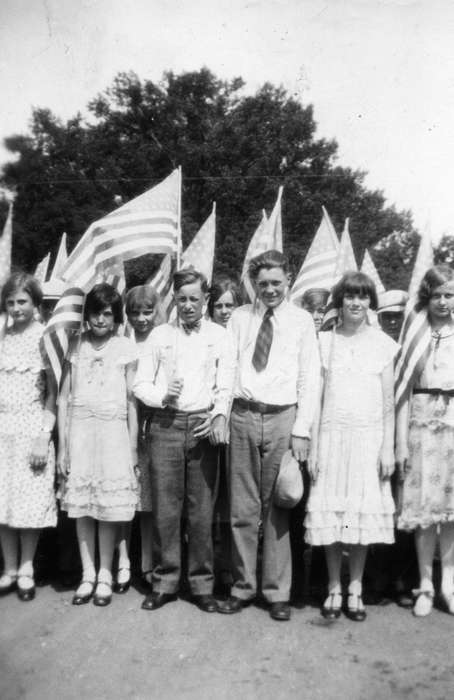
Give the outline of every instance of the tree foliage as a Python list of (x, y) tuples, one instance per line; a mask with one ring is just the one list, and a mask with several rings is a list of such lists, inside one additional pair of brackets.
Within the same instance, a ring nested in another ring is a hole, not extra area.
[[(240, 272), (249, 239), (260, 221), (262, 209), (272, 210), (279, 184), (285, 185), (283, 203), (284, 245), (296, 272), (320, 222), (322, 205), (326, 206), (337, 230), (342, 229), (345, 218), (350, 216), (350, 230), (359, 264), (365, 249), (396, 230), (410, 236), (414, 235), (410, 213), (385, 206), (383, 192), (368, 190), (364, 183), (364, 173), (340, 166), (336, 161), (337, 142), (317, 137), (313, 109), (290, 98), (282, 88), (266, 83), (253, 95), (245, 94), (242, 78), (221, 81), (206, 68), (195, 72), (165, 74), (159, 83), (141, 79), (133, 73), (120, 73), (109, 88), (90, 102), (86, 119), (79, 114), (64, 123), (47, 109), (34, 109), (28, 135), (14, 135), (5, 140), (6, 147), (18, 157), (3, 168), (2, 183), (17, 191), (13, 261), (31, 270), (50, 248), (55, 254), (62, 231), (66, 231), (71, 248), (92, 221), (114, 208), (116, 194), (126, 201), (163, 179), (177, 164), (183, 167), (183, 245), (187, 244), (211, 211), (212, 201), (217, 201), (217, 239), (215, 271)], [(405, 270), (397, 263), (389, 275), (388, 262), (381, 273), (393, 286), (402, 286), (398, 280)], [(150, 273), (149, 260), (146, 266), (137, 263), (127, 267), (135, 280)]]

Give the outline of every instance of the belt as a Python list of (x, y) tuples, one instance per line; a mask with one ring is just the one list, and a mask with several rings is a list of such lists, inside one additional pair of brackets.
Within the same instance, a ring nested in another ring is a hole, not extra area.
[(252, 412), (263, 414), (269, 414), (278, 413), (293, 407), (296, 405), (294, 404), (287, 404), (283, 405), (271, 404), (243, 399), (244, 398), (234, 398), (233, 405), (234, 409), (237, 406), (248, 410)]
[(454, 389), (449, 389), (449, 390), (438, 388), (413, 388), (413, 394), (426, 394), (439, 397), (440, 396), (445, 396), (450, 398), (454, 398)]

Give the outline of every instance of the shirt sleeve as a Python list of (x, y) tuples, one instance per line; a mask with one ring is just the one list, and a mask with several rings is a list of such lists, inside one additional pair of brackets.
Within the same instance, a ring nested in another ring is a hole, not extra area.
[(298, 360), (297, 393), (297, 409), (295, 422), (291, 434), (298, 437), (310, 438), (312, 424), (314, 420), (317, 402), (320, 401), (320, 355), (313, 322), (309, 315), (303, 321), (300, 350)]
[(211, 416), (222, 415), (228, 418), (231, 406), (238, 363), (239, 331), (239, 319), (234, 311), (229, 321), (225, 334), (222, 339), (222, 345), (218, 364), (217, 377), (214, 399), (214, 407)]
[(139, 359), (138, 366), (133, 387), (133, 391), (136, 397), (145, 404), (151, 407), (159, 408), (163, 408), (163, 399), (167, 392), (167, 384), (165, 380), (165, 375), (160, 369), (160, 345), (157, 338), (153, 336), (153, 331), (147, 342), (147, 348)]

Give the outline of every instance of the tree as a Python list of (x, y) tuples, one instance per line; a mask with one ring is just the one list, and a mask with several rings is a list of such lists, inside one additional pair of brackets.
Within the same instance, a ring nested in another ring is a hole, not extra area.
[[(116, 194), (126, 201), (164, 178), (173, 167), (183, 165), (183, 242), (185, 246), (209, 214), (213, 200), (217, 200), (218, 226), (215, 272), (240, 272), (248, 242), (260, 219), (262, 207), (271, 210), (280, 184), (285, 184), (283, 206), (284, 246), (292, 261), (293, 272), (297, 270), (319, 224), (322, 204), (326, 206), (338, 231), (342, 228), (345, 217), (350, 216), (353, 242), (359, 260), (365, 249), (396, 230), (414, 235), (410, 213), (386, 207), (383, 193), (365, 188), (364, 174), (336, 164), (337, 143), (317, 137), (312, 105), (303, 106), (280, 88), (266, 83), (253, 95), (244, 95), (242, 78), (220, 81), (206, 68), (192, 73), (165, 73), (161, 82), (142, 81), (133, 73), (120, 73), (107, 90), (90, 101), (87, 120), (79, 114), (65, 123), (46, 109), (34, 110), (28, 135), (7, 137), (5, 144), (19, 158), (3, 167), (2, 184), (17, 189), (14, 254), (15, 262), (31, 270), (49, 249), (55, 251), (63, 229), (67, 232), (72, 247), (91, 222), (115, 207)], [(152, 270), (135, 262), (127, 268), (135, 281)]]

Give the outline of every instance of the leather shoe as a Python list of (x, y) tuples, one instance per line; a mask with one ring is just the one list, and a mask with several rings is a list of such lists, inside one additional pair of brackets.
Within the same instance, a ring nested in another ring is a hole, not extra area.
[(165, 593), (153, 592), (147, 595), (142, 603), (141, 608), (145, 610), (155, 610), (159, 608), (176, 599), (176, 595)]
[(6, 582), (5, 585), (0, 585), (0, 596), (6, 595), (16, 589), (17, 584), (17, 580), (15, 575), (13, 576), (8, 574), (4, 574), (1, 578)]
[[(112, 598), (112, 590), (110, 582), (102, 581), (98, 581), (98, 583), (93, 598), (93, 604), (99, 607), (104, 607), (108, 606), (111, 602)], [(99, 585), (106, 586), (110, 592), (101, 595), (98, 591)]]
[(218, 606), (217, 602), (212, 595), (206, 594), (204, 595), (193, 595), (192, 599), (195, 605), (205, 612), (209, 613), (218, 612)]
[(290, 606), (288, 602), (276, 602), (271, 604), (270, 613), (270, 617), (275, 620), (280, 621), (286, 621), (290, 620), (291, 613)]
[(118, 594), (123, 594), (127, 592), (130, 587), (131, 579), (130, 573), (130, 569), (126, 567), (121, 567), (118, 571), (118, 575), (121, 572), (128, 572), (129, 574), (127, 580), (123, 581), (119, 581), (117, 576), (117, 580), (113, 586), (113, 591)]
[[(334, 620), (339, 618), (341, 614), (341, 605), (342, 601), (341, 592), (336, 591), (329, 594), (323, 605), (321, 609), (321, 614), (325, 619), (330, 620)], [(336, 603), (340, 603), (337, 606)]]
[(79, 587), (80, 589), (84, 583), (92, 587), (84, 594), (75, 593), (72, 599), (72, 605), (79, 606), (88, 603), (92, 597), (94, 592), (95, 585), (95, 581), (82, 581)]
[[(18, 597), (21, 601), (26, 602), (33, 600), (35, 597), (36, 591), (33, 578), (27, 575), (23, 575), (18, 577), (17, 588), (17, 593)], [(33, 585), (30, 587), (24, 588), (19, 585), (19, 579), (27, 579), (32, 581)]]
[(250, 603), (250, 601), (241, 599), (235, 596), (230, 596), (226, 601), (220, 601), (217, 605), (218, 612), (225, 614), (232, 614), (240, 612), (245, 607)]

